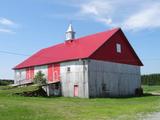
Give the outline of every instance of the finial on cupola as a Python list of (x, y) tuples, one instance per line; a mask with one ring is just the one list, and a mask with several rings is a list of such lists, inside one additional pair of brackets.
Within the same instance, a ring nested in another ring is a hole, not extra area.
[(68, 28), (66, 32), (66, 40), (71, 40), (75, 39), (75, 33), (73, 29), (72, 24), (70, 23)]

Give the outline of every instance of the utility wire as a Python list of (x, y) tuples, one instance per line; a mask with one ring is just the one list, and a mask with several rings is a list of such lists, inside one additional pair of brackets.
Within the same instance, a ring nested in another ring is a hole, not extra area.
[[(5, 54), (15, 55), (22, 56), (28, 56), (29, 57), (33, 55), (19, 53), (7, 51), (4, 51), (0, 50), (0, 53)], [(147, 59), (141, 59), (143, 62), (143, 60), (146, 61), (160, 61), (160, 58), (156, 58), (150, 59), (151, 58)], [(51, 57), (43, 56), (36, 56), (34, 57), (45, 58), (49, 58)], [(136, 61), (134, 60), (121, 59), (121, 61), (125, 61), (123, 62), (128, 61)]]
[(30, 56), (30, 55), (18, 53), (7, 51), (1, 51), (0, 49), (0, 53), (7, 54), (15, 55), (24, 56)]
[[(33, 55), (32, 53), (32, 55), (26, 54), (18, 53), (7, 51), (1, 51), (0, 49), (0, 53), (5, 54), (16, 55), (21, 56), (25, 56), (29, 57)], [(51, 57), (43, 56), (37, 56), (35, 57), (44, 58), (49, 58)]]

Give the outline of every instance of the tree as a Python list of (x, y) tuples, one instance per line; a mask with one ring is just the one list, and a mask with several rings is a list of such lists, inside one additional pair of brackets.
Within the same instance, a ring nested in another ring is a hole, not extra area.
[(145, 85), (160, 85), (160, 75), (158, 72), (157, 74), (153, 74), (143, 75), (141, 76), (142, 84)]
[(42, 71), (38, 71), (34, 78), (34, 81), (32, 81), (36, 84), (41, 85), (39, 86), (46, 85), (46, 81), (45, 74), (42, 73)]

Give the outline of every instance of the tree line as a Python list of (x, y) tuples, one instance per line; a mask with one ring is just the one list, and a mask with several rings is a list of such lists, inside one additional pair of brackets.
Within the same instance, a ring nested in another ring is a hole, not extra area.
[(141, 75), (141, 79), (142, 85), (160, 85), (160, 74), (150, 74), (146, 75)]
[(0, 86), (9, 85), (9, 84), (13, 84), (15, 82), (12, 80), (4, 79), (0, 79)]

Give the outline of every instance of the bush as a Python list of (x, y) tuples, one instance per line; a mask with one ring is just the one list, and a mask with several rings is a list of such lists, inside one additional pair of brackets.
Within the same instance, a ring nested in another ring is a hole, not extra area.
[(141, 88), (136, 88), (135, 91), (135, 95), (138, 96), (142, 96), (143, 94), (143, 89)]
[(45, 74), (44, 74), (40, 71), (38, 72), (37, 73), (34, 78), (34, 81), (32, 81), (36, 84), (40, 85), (41, 86), (46, 85), (46, 81)]

